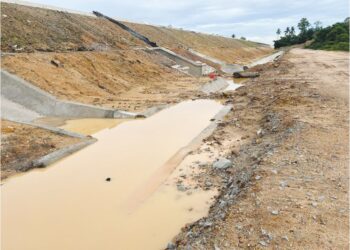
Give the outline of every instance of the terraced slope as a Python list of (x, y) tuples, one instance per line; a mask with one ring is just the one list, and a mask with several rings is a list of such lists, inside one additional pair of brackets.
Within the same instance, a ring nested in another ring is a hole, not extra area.
[(125, 22), (125, 24), (155, 42), (159, 45), (174, 50), (186, 56), (186, 52), (181, 53), (181, 49), (184, 50), (191, 48), (199, 52), (229, 63), (248, 63), (271, 52), (272, 48), (266, 45), (262, 44), (219, 36), (210, 35), (196, 32), (150, 25)]

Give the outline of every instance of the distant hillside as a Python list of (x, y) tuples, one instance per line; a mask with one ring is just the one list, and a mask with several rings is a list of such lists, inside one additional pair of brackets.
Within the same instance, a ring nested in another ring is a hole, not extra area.
[(314, 41), (307, 47), (310, 48), (315, 49), (330, 50), (334, 50), (349, 51), (349, 20), (347, 19), (346, 18), (345, 22), (339, 23), (337, 23), (331, 26), (322, 29), (318, 32), (316, 33)]
[(174, 50), (181, 54), (181, 49), (185, 50), (191, 48), (199, 52), (226, 62), (229, 63), (246, 63), (259, 57), (261, 57), (272, 51), (272, 48), (264, 44), (218, 36), (189, 31), (178, 29), (133, 23), (127, 22), (123, 23), (155, 42), (159, 45)]

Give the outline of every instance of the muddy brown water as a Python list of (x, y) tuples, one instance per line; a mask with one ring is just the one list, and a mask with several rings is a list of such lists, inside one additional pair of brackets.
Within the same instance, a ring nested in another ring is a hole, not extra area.
[(78, 119), (66, 120), (64, 125), (60, 126), (60, 128), (73, 132), (79, 133), (85, 135), (92, 135), (104, 129), (108, 128), (110, 129), (117, 126), (122, 123), (131, 120), (129, 119), (109, 119), (89, 118), (85, 118), (83, 119)]
[[(8, 179), (1, 187), (2, 227), (2, 250), (21, 250), (102, 249), (106, 250), (113, 249), (162, 249), (180, 231), (181, 227), (206, 215), (215, 191), (192, 190), (191, 195), (178, 191), (174, 184), (161, 183), (153, 193), (136, 204), (134, 198), (142, 187), (155, 180), (159, 171), (176, 152), (187, 145), (210, 124), (210, 119), (222, 109), (222, 105), (210, 100), (197, 100), (184, 102), (162, 111), (147, 119), (129, 121), (110, 129), (105, 129), (95, 134), (98, 142), (44, 169), (37, 169), (20, 176)], [(105, 178), (112, 178), (109, 182)]]

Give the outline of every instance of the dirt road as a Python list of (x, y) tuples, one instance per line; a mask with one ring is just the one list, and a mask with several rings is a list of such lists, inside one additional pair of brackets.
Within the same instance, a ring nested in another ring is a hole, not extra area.
[[(261, 71), (261, 77), (250, 81), (228, 97), (222, 99), (235, 105), (233, 110), (208, 142), (211, 150), (219, 150), (234, 161), (234, 167), (224, 172), (207, 168), (207, 176), (221, 191), (216, 203), (211, 209), (208, 217), (184, 228), (182, 233), (173, 240), (180, 250), (190, 246), (195, 249), (347, 249), (349, 245), (349, 198), (348, 193), (349, 185), (348, 158), (349, 146), (348, 79), (349, 75), (348, 62), (348, 53), (292, 49), (280, 62), (255, 68)], [(237, 134), (242, 136), (237, 140), (231, 140)], [(219, 98), (224, 96), (216, 95), (212, 98)]]

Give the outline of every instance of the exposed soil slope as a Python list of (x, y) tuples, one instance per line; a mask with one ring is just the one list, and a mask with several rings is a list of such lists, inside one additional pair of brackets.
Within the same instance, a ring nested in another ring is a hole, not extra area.
[(1, 179), (4, 179), (19, 172), (27, 171), (31, 167), (30, 163), (40, 157), (67, 146), (80, 142), (81, 139), (63, 135), (57, 134), (48, 130), (34, 127), (13, 122), (2, 120), (1, 123)]
[[(342, 97), (349, 91), (348, 77), (349, 71), (348, 53), (327, 52), (293, 49), (283, 58), (281, 62), (257, 67), (261, 74), (260, 78), (248, 81), (245, 85), (232, 94), (218, 95), (213, 96), (233, 104), (234, 108), (207, 142), (213, 150), (218, 150), (233, 160), (235, 166), (227, 170), (215, 170), (209, 165), (205, 179), (212, 182), (221, 192), (208, 217), (184, 228), (182, 233), (174, 240), (179, 249), (212, 249), (349, 249), (349, 126), (348, 99)], [(243, 136), (238, 140), (232, 140), (238, 134)], [(304, 66), (306, 61), (310, 67)]]
[(151, 41), (155, 41), (158, 45), (172, 49), (180, 48), (185, 49), (191, 48), (199, 52), (229, 63), (235, 63), (244, 64), (272, 52), (271, 47), (253, 42), (206, 34), (183, 30), (135, 23), (126, 22), (125, 24), (129, 26), (133, 29), (149, 38)]
[[(123, 51), (95, 52), (55, 53), (19, 53), (15, 55), (5, 56), (2, 61), (2, 67), (8, 71), (17, 75), (46, 91), (60, 98), (85, 103), (134, 111), (158, 104), (172, 103), (187, 97), (191, 93), (199, 88), (201, 83), (208, 81), (208, 78), (197, 78), (185, 75), (165, 65), (172, 64), (166, 58), (139, 50), (121, 50)], [(52, 64), (52, 59), (60, 63), (59, 67)]]
[(105, 19), (86, 16), (39, 8), (30, 7), (16, 4), (1, 3), (1, 50), (9, 52), (28, 52), (36, 50), (43, 51), (91, 50), (105, 50), (111, 48), (127, 48), (131, 46), (145, 45), (143, 42), (133, 37), (127, 32)]

